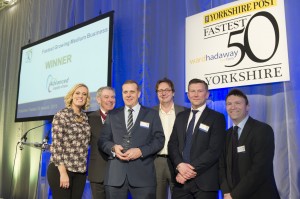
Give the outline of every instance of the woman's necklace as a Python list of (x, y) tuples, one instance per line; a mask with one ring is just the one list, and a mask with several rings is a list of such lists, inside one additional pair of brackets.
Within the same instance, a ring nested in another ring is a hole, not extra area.
[(76, 122), (81, 122), (79, 123), (83, 122), (83, 117), (80, 113), (80, 115), (76, 114), (75, 119)]

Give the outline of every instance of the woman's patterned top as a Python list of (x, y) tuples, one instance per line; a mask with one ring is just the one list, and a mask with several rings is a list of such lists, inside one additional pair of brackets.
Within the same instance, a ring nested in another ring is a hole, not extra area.
[(87, 115), (83, 112), (79, 115), (75, 114), (72, 108), (65, 108), (55, 114), (52, 124), (52, 144), (50, 148), (51, 154), (50, 162), (52, 162), (57, 166), (63, 163), (67, 170), (73, 172), (78, 172), (82, 173), (86, 172), (86, 168), (88, 149), (90, 138), (90, 126), (88, 123), (88, 119)]

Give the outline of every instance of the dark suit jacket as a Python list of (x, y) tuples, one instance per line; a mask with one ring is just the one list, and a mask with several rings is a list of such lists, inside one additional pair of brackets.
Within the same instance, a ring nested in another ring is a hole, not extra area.
[[(191, 160), (190, 164), (196, 168), (197, 176), (191, 180), (195, 181), (199, 188), (203, 191), (216, 191), (219, 189), (218, 172), (218, 163), (219, 157), (224, 145), (226, 124), (224, 115), (211, 109), (206, 107), (197, 122), (194, 130), (191, 150), (191, 154), (190, 156)], [(178, 164), (184, 162), (183, 159), (182, 154), (185, 143), (185, 136), (188, 123), (189, 114), (191, 110), (189, 109), (178, 114), (176, 118), (170, 140), (168, 144), (168, 152), (174, 168), (176, 168)], [(210, 128), (206, 131), (200, 128), (200, 124), (208, 126)]]
[[(175, 114), (177, 117), (178, 113), (179, 113), (183, 111), (188, 109), (188, 108), (174, 104)], [(158, 111), (159, 111), (159, 104), (158, 106), (155, 106), (152, 108)]]
[(98, 148), (97, 143), (100, 137), (100, 135), (102, 131), (103, 125), (99, 110), (93, 112), (88, 115), (89, 119), (89, 123), (91, 127), (90, 151), (89, 163), (88, 168), (88, 178), (90, 182), (94, 182), (101, 183), (104, 181), (104, 178), (106, 167), (108, 156), (103, 152), (98, 150)]
[[(110, 158), (108, 162), (107, 173), (104, 183), (105, 185), (114, 186), (118, 186), (122, 185), (127, 175), (127, 177), (130, 185), (137, 187), (156, 186), (156, 180), (154, 162), (155, 154), (160, 150), (161, 150), (164, 144), (164, 136), (161, 122), (157, 111), (141, 106), (138, 116), (132, 129), (131, 146), (130, 148), (140, 148), (143, 156), (133, 161), (126, 162), (122, 161), (117, 158)], [(122, 144), (123, 136), (126, 132), (126, 128), (124, 111), (124, 107), (111, 111), (109, 115), (107, 116), (102, 133), (99, 140), (98, 145), (104, 152), (111, 156), (112, 156), (111, 149), (115, 144)], [(148, 127), (144, 126), (148, 123)]]
[(230, 193), (234, 199), (275, 199), (279, 198), (275, 182), (273, 171), (274, 143), (274, 134), (272, 128), (266, 124), (249, 117), (244, 127), (238, 142), (238, 146), (245, 146), (245, 151), (238, 153), (238, 163), (240, 178), (239, 184), (235, 187), (232, 186), (231, 170), (232, 160), (231, 133), (232, 135), (233, 128), (228, 129), (225, 148), (223, 154), (220, 159), (220, 168), (221, 188), (224, 193)]

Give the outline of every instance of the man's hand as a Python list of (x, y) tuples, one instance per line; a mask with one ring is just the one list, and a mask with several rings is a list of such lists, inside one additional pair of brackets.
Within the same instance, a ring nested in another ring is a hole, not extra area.
[(195, 177), (196, 177), (197, 173), (193, 170), (196, 169), (191, 165), (187, 163), (180, 163), (179, 165), (178, 163), (177, 169), (178, 171), (182, 176), (184, 178), (187, 180), (191, 179)]
[(126, 156), (126, 160), (128, 161), (137, 159), (141, 157), (142, 155), (142, 153), (140, 149), (138, 148), (132, 148), (128, 150), (124, 153), (124, 156)]
[(124, 153), (122, 152), (123, 148), (121, 145), (115, 145), (114, 148), (115, 152), (115, 156), (121, 160), (126, 161), (134, 160), (140, 158), (142, 155), (142, 153), (140, 149), (138, 148), (133, 148), (129, 149)]
[(187, 181), (186, 180), (179, 172), (176, 177), (176, 181), (181, 184), (183, 184)]
[(113, 149), (114, 148), (115, 157), (119, 158), (120, 160), (124, 160), (125, 162), (126, 158), (126, 157), (123, 152), (122, 153), (123, 147), (120, 145), (114, 145)]
[(224, 195), (224, 199), (232, 199), (231, 194), (229, 193), (225, 193)]

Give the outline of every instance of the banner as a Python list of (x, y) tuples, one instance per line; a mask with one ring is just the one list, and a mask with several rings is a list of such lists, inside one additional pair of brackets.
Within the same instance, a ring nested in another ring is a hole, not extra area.
[(224, 5), (186, 18), (186, 90), (189, 81), (194, 78), (199, 78), (206, 81), (211, 89), (277, 82), (286, 81), (290, 81), (287, 44), (284, 5), (284, 0), (242, 0)]

